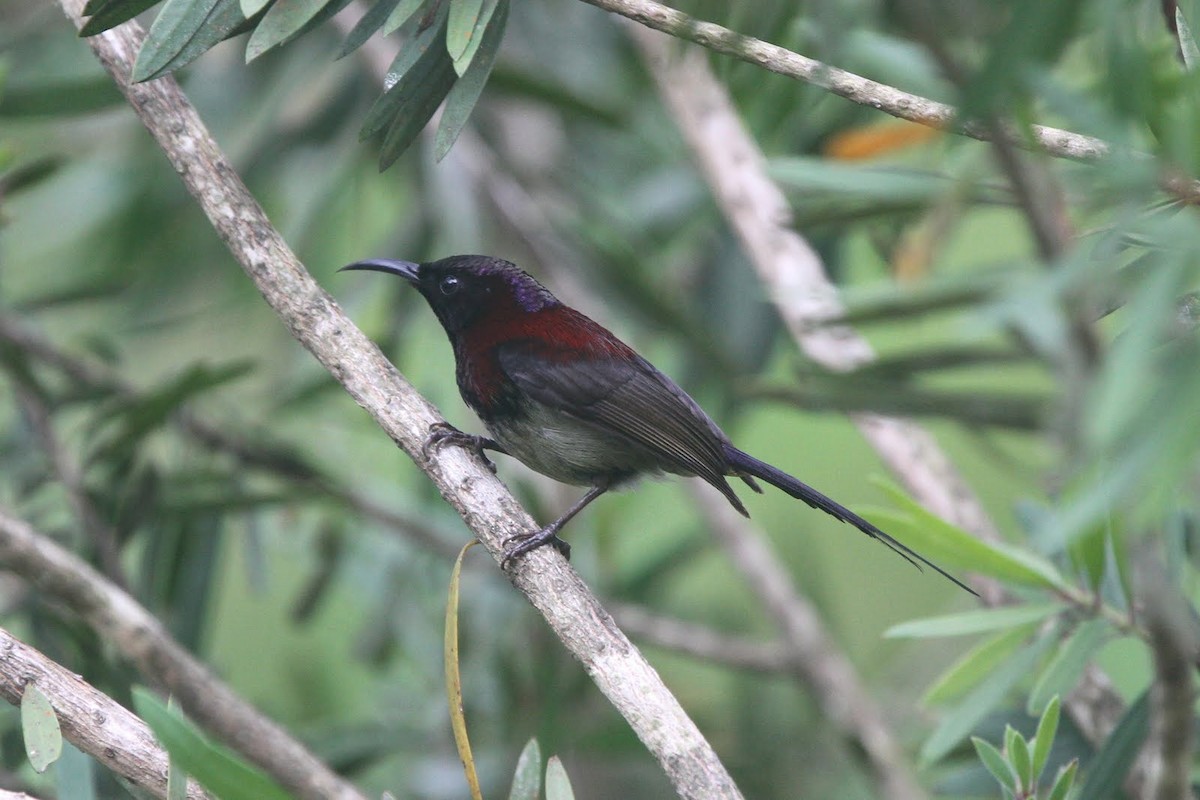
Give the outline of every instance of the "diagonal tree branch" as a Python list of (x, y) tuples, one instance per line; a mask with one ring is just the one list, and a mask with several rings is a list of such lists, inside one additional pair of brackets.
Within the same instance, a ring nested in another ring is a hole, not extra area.
[[(37, 650), (23, 643), (6, 630), (0, 629), (0, 697), (15, 706), (20, 705), (26, 687), (34, 683), (51, 702), (65, 739), (118, 775), (157, 798), (167, 798), (168, 757), (144, 722), (119, 704)], [(188, 780), (187, 800), (212, 800), (209, 794), (193, 781)], [(0, 792), (0, 800), (7, 796), (26, 797), (15, 793)]]
[[(431, 425), (442, 419), (354, 325), (297, 261), (218, 147), (173, 78), (130, 86), (129, 72), (144, 35), (138, 25), (129, 23), (88, 40), (90, 45), (256, 287), (293, 334), (318, 359), (399, 446), (426, 470), (445, 498), (457, 509), (488, 550), (498, 559), (506, 538), (534, 529), (533, 522), (507, 490), (478, 459), (458, 448), (446, 448), (427, 461), (420, 452)], [(652, 668), (564, 560), (544, 548), (517, 562), (508, 577), (523, 592), (659, 761), (681, 797), (711, 800), (742, 797), (716, 754)], [(63, 8), (76, 27), (81, 27), (82, 0), (62, 0)]]

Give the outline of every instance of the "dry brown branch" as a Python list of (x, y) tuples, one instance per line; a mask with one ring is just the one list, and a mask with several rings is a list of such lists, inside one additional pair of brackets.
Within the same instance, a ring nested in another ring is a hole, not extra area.
[(192, 718), (258, 765), (298, 797), (313, 800), (365, 800), (364, 796), (325, 766), (283, 730), (250, 706), (170, 637), (157, 618), (85, 562), (37, 532), (24, 521), (0, 507), (0, 566), (17, 574), (79, 615), (100, 637), (135, 665), (146, 678), (172, 694)]
[[(13, 705), (19, 706), (27, 686), (34, 683), (50, 701), (65, 738), (80, 750), (90, 755), (107, 768), (157, 798), (167, 798), (168, 757), (144, 722), (119, 704), (40, 652), (20, 641), (6, 630), (0, 628), (0, 696)], [(187, 793), (188, 800), (210, 800), (210, 795), (189, 779)], [(0, 797), (26, 797), (22, 794), (0, 792)]]
[[(506, 538), (534, 529), (534, 523), (505, 488), (478, 459), (457, 448), (444, 448), (427, 461), (420, 452), (429, 430), (441, 417), (407, 382), (316, 283), (277, 234), (172, 78), (130, 86), (129, 71), (145, 34), (133, 23), (89, 39), (94, 51), (256, 287), (294, 335), (318, 359), (399, 446), (419, 463), (496, 559)], [(659, 761), (681, 798), (740, 798), (741, 794), (710, 746), (657, 675), (561, 556), (542, 548), (516, 563), (508, 576), (538, 610)], [(63, 7), (74, 24), (80, 27), (82, 0), (63, 0)]]

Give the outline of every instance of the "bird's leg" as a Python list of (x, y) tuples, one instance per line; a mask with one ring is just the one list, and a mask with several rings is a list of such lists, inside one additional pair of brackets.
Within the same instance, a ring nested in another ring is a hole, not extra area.
[(551, 544), (569, 561), (571, 546), (557, 535), (564, 525), (595, 499), (605, 492), (610, 487), (606, 484), (593, 487), (558, 519), (536, 532), (516, 535), (505, 540), (505, 547), (501, 564), (502, 569), (506, 569), (510, 561), (544, 545)]
[(432, 449), (448, 444), (465, 448), (475, 453), (484, 463), (492, 473), (496, 473), (496, 466), (483, 451), (488, 450), (508, 454), (498, 442), (490, 438), (466, 433), (445, 422), (439, 422), (431, 426), (429, 434), (422, 447), (422, 456), (428, 461)]

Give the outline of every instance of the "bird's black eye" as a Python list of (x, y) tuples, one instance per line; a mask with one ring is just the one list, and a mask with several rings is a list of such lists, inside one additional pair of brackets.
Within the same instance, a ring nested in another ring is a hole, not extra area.
[(442, 294), (446, 296), (451, 296), (458, 292), (461, 286), (461, 281), (456, 276), (447, 276), (442, 278), (439, 284), (439, 289)]

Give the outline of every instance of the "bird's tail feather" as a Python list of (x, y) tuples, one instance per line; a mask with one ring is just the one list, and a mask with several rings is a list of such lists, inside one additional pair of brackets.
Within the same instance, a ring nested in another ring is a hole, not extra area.
[(935, 564), (887, 534), (871, 523), (820, 492), (781, 470), (746, 453), (729, 444), (725, 444), (725, 456), (735, 473), (744, 473), (761, 479), (814, 508), (821, 510), (841, 521), (852, 525), (873, 538), (878, 539), (919, 569), (925, 564), (955, 584), (972, 594), (977, 594), (974, 590)]

